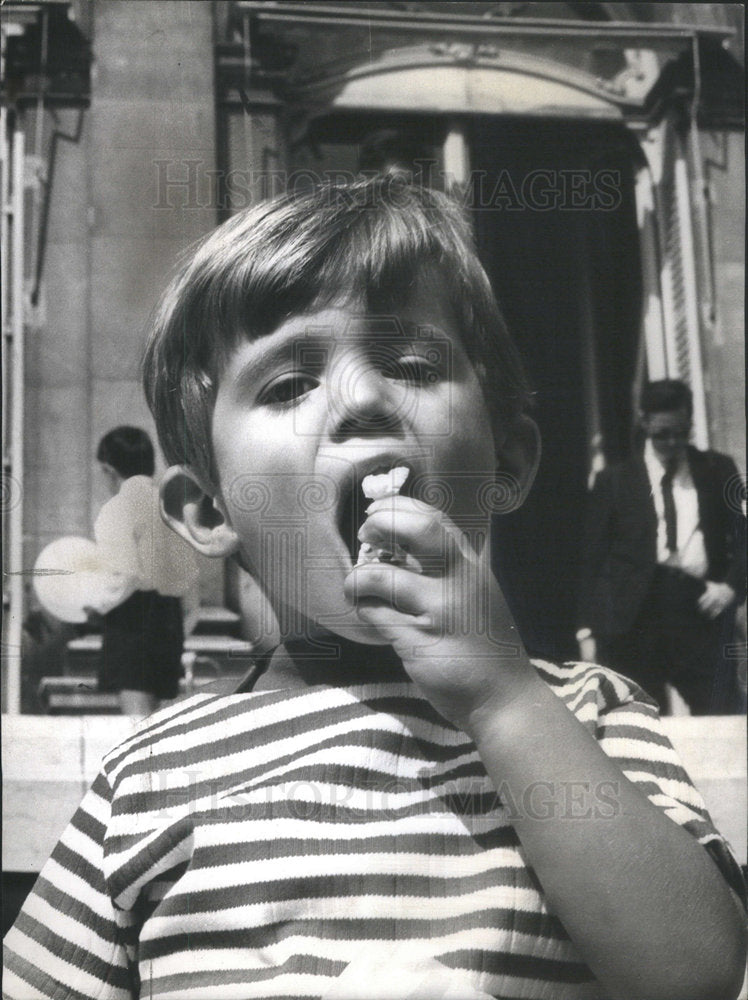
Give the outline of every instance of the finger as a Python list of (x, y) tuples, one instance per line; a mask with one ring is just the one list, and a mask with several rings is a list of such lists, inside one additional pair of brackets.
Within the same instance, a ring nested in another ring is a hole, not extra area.
[(442, 531), (440, 523), (441, 515), (436, 509), (402, 497), (389, 497), (375, 502), (368, 507), (366, 512), (367, 516), (359, 532), (359, 538), (363, 541), (369, 541), (373, 544), (382, 543), (397, 538), (402, 544), (421, 536), (424, 544), (429, 536), (439, 537)]
[(439, 513), (438, 508), (411, 497), (406, 496), (399, 494), (391, 495), (372, 501), (366, 509), (367, 514), (376, 512), (382, 510), (394, 508), (405, 511), (410, 511), (414, 513)]
[(415, 629), (427, 629), (430, 624), (429, 616), (414, 616), (402, 613), (389, 605), (373, 599), (365, 599), (356, 606), (356, 614), (360, 621), (365, 625), (374, 627), (388, 642), (396, 648), (412, 643)]
[(371, 563), (356, 567), (348, 576), (344, 584), (344, 595), (354, 606), (359, 607), (366, 602), (375, 602), (386, 605), (402, 614), (414, 617), (426, 617), (431, 620), (431, 610), (436, 607), (442, 596), (442, 585), (440, 580), (416, 575), (404, 569), (387, 564)]
[(442, 532), (455, 540), (460, 548), (464, 548), (466, 554), (472, 558), (483, 547), (479, 539), (485, 539), (485, 534), (476, 537), (477, 543), (473, 549), (466, 533), (443, 511), (437, 507), (406, 496), (394, 495), (375, 501), (366, 509), (367, 519), (371, 521), (374, 531), (384, 526), (385, 530), (395, 527), (405, 535), (411, 530), (417, 533), (424, 530), (428, 532), (433, 531), (437, 539)]
[(360, 541), (378, 548), (390, 549), (397, 546), (413, 554), (421, 563), (429, 564), (432, 572), (442, 572), (463, 549), (469, 550), (467, 539), (451, 521), (433, 508), (424, 511), (397, 507), (381, 507), (371, 513), (359, 530), (358, 536)]

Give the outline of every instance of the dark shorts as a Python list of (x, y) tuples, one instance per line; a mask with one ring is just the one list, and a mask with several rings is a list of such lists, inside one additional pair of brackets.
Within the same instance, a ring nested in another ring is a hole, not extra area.
[(98, 684), (100, 691), (116, 692), (125, 689), (148, 692), (162, 699), (171, 699), (177, 695), (182, 668), (183, 629), (181, 603), (178, 598), (164, 596), (155, 591), (136, 591), (122, 604), (104, 616), (102, 631), (103, 642)]

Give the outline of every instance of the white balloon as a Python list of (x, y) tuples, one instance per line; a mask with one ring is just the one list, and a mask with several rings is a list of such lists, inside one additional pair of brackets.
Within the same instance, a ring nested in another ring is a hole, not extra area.
[(95, 543), (87, 538), (75, 536), (65, 536), (47, 545), (36, 560), (33, 578), (34, 589), (40, 602), (46, 610), (60, 620), (73, 623), (81, 623), (87, 621), (87, 608), (104, 613), (121, 603), (133, 588), (126, 577), (111, 570), (101, 559)]

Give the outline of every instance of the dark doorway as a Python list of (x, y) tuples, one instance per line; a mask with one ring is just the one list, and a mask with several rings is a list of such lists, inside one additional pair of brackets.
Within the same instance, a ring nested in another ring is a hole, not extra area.
[(635, 372), (641, 308), (640, 261), (634, 194), (636, 144), (625, 128), (550, 120), (484, 118), (470, 123), (471, 171), (470, 197), (479, 251), (526, 364), (535, 397), (534, 415), (542, 436), (543, 453), (536, 483), (522, 510), (496, 519), (494, 566), (513, 605), (525, 642), (535, 655), (559, 659), (575, 656), (575, 608), (582, 525), (590, 465), (592, 436), (598, 433), (600, 451), (609, 462), (623, 456), (630, 448), (631, 388)]
[(290, 147), (289, 187), (295, 187), (307, 177), (319, 180), (345, 180), (362, 173), (380, 172), (395, 151), (399, 154), (391, 157), (411, 165), (417, 181), (439, 187), (442, 181), (442, 149), (447, 131), (447, 124), (441, 115), (358, 112), (340, 112), (312, 120), (302, 138)]

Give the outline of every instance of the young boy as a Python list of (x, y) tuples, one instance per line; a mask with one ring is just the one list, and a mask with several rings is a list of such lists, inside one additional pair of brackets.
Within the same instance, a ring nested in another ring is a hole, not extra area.
[(740, 873), (661, 731), (652, 702), (626, 679), (593, 665), (530, 664), (488, 563), (490, 511), (523, 500), (537, 461), (537, 432), (526, 415), (522, 373), (461, 215), (444, 196), (383, 179), (266, 203), (235, 217), (208, 238), (166, 293), (145, 359), (145, 385), (171, 467), (162, 492), (165, 517), (200, 553), (235, 557), (261, 580), (278, 617), (283, 641), (252, 688), (230, 696), (198, 695), (149, 719), (135, 736), (111, 753), (8, 938), (7, 990), (10, 997), (357, 998), (734, 998), (742, 982), (743, 924), (735, 899)]

